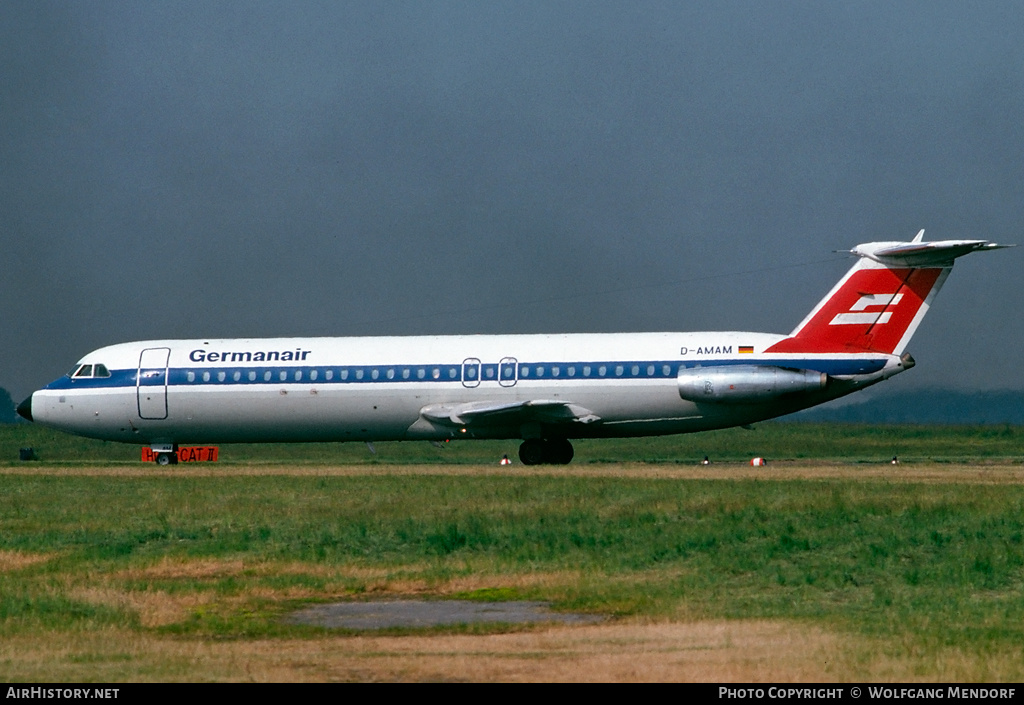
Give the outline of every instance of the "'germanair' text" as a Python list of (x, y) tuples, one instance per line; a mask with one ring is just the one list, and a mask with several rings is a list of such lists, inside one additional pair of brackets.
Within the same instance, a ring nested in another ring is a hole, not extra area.
[(312, 351), (297, 349), (293, 351), (262, 351), (226, 352), (214, 351), (208, 352), (201, 349), (190, 351), (189, 359), (194, 362), (258, 362), (281, 361), (304, 361)]

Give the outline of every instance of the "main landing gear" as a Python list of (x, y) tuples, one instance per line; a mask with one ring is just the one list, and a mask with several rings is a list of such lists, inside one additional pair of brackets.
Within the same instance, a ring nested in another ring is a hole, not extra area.
[(570, 463), (574, 455), (573, 447), (567, 439), (527, 439), (521, 445), (519, 451), (519, 458), (524, 465), (554, 464), (564, 465)]

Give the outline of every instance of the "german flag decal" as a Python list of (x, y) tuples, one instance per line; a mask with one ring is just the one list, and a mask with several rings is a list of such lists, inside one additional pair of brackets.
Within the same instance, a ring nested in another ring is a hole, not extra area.
[(754, 350), (753, 346), (739, 346), (738, 351), (741, 354), (753, 354)]

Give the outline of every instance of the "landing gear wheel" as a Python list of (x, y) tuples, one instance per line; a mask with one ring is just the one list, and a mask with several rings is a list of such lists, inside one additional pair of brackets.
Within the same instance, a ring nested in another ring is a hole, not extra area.
[(170, 453), (158, 453), (156, 456), (156, 463), (162, 466), (177, 464), (177, 455)]
[(544, 441), (537, 439), (528, 439), (522, 443), (519, 449), (519, 458), (524, 465), (536, 465), (545, 463), (546, 454), (546, 450)]
[(521, 444), (519, 451), (520, 460), (525, 465), (552, 464), (558, 464), (562, 465), (570, 463), (574, 456), (574, 450), (570, 442), (565, 439), (528, 439)]
[(565, 465), (570, 463), (574, 456), (574, 451), (573, 447), (569, 441), (565, 439), (548, 440), (549, 452), (549, 462), (553, 464)]

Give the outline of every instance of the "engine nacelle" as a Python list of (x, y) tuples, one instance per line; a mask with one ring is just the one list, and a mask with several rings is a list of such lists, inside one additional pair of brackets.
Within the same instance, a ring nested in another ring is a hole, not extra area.
[(694, 402), (731, 403), (755, 403), (787, 395), (820, 390), (826, 386), (828, 377), (825, 373), (803, 369), (793, 369), (764, 365), (735, 365), (684, 369), (680, 369), (677, 379), (680, 398)]

